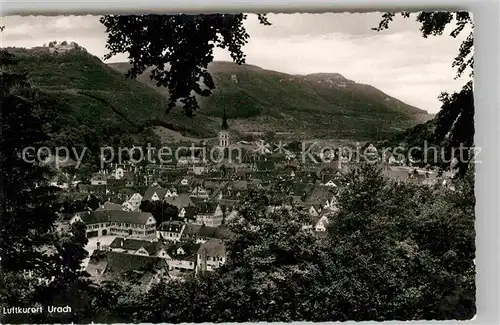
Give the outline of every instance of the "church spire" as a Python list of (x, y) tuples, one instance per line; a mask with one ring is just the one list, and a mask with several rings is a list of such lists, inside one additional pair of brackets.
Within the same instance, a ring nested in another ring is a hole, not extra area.
[(228, 130), (229, 128), (227, 121), (226, 113), (226, 109), (224, 108), (223, 114), (223, 118), (221, 128), (223, 130)]

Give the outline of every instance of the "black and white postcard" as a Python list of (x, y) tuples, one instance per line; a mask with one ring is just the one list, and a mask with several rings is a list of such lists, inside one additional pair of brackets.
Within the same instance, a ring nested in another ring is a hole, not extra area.
[(223, 14), (5, 16), (2, 20), (0, 115), (0, 322), (23, 324), (157, 323), (314, 322), (347, 321), (469, 320), (476, 315), (475, 216), (475, 161), (482, 156), (474, 141), (474, 20), (466, 11), (382, 12), (361, 13)]

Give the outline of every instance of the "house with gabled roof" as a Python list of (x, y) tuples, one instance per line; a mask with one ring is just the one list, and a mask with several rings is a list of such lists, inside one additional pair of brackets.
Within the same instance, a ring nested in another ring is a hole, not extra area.
[[(327, 201), (327, 204), (324, 206), (323, 211), (329, 212), (334, 212), (338, 211), (338, 205), (337, 196), (333, 196), (330, 201)], [(337, 194), (338, 196), (338, 191)]]
[(331, 179), (329, 180), (322, 184), (322, 185), (330, 187), (337, 187), (337, 184), (333, 181), (335, 180)]
[(159, 240), (165, 240), (169, 241), (176, 242), (180, 241), (182, 235), (185, 228), (185, 223), (180, 221), (165, 221), (159, 225), (156, 231), (156, 235)]
[(206, 198), (190, 197), (192, 202), (196, 206), (201, 202), (208, 202), (212, 200)]
[(338, 176), (328, 174), (330, 175), (323, 175), (322, 180), (320, 184), (321, 185), (331, 187), (338, 187), (338, 186), (335, 181), (338, 177)]
[(320, 175), (328, 175), (337, 174), (341, 173), (342, 169), (342, 161), (340, 160), (333, 160), (331, 161), (326, 161), (321, 163), (320, 168)]
[(328, 225), (333, 214), (333, 211), (323, 210), (322, 213), (317, 216), (313, 217), (312, 218), (314, 231), (319, 232), (326, 232)]
[(229, 239), (234, 235), (228, 228), (223, 226), (213, 227), (201, 225), (187, 224), (183, 235), (183, 239), (189, 240), (193, 240), (194, 242), (202, 244), (212, 239), (219, 239), (224, 241)]
[(218, 227), (218, 226), (222, 225), (223, 217), (224, 216), (222, 208), (220, 204), (213, 202), (199, 202), (196, 206), (196, 212), (195, 219), (193, 222), (194, 224), (203, 225), (214, 227)]
[[(229, 222), (237, 219), (238, 217), (239, 219), (239, 213), (237, 209), (235, 204), (230, 204), (232, 205), (225, 205), (226, 209), (225, 214), (225, 222)], [(220, 204), (224, 204), (227, 202), (220, 202)], [(224, 208), (224, 205), (223, 206)]]
[(195, 220), (196, 212), (196, 206), (188, 206), (186, 207), (181, 207), (183, 208), (179, 209), (179, 213), (178, 217), (187, 221), (191, 220)]
[(206, 190), (202, 184), (197, 184), (191, 191), (190, 196), (195, 197), (202, 198), (204, 199), (209, 197), (209, 192), (207, 189)]
[(142, 201), (150, 201), (150, 202), (163, 200), (165, 198), (166, 190), (166, 189), (158, 187), (149, 187), (146, 191), (143, 196)]
[(156, 227), (156, 221), (151, 213), (141, 212), (135, 212), (119, 210), (104, 210), (100, 211), (94, 211), (77, 214), (70, 222), (82, 221), (86, 225), (87, 233), (87, 237), (91, 237), (111, 235), (122, 236), (155, 237)]
[(178, 196), (178, 190), (173, 186), (169, 186), (166, 190), (164, 197), (165, 198), (174, 197)]
[(311, 205), (308, 210), (309, 215), (313, 217), (319, 216), (320, 213), (322, 209), (321, 207), (316, 207), (313, 205)]
[(216, 195), (212, 196), (212, 201), (219, 201), (223, 200), (236, 201), (236, 202), (241, 199), (245, 195), (247, 191), (245, 190), (239, 190), (228, 188), (226, 189), (221, 189), (217, 191)]
[(165, 198), (165, 202), (172, 205), (177, 207), (180, 210), (187, 207), (195, 205), (189, 193), (180, 193), (176, 196), (174, 196)]
[(189, 187), (191, 184), (193, 180), (193, 178), (189, 176), (181, 176), (181, 177), (177, 179), (175, 183), (180, 186)]
[(222, 199), (226, 194), (224, 194), (228, 191), (225, 189), (221, 188), (213, 191), (210, 198), (209, 197), (209, 201), (218, 201)]
[(196, 273), (203, 272), (209, 272), (214, 270), (222, 265), (226, 262), (227, 255), (226, 254), (226, 247), (222, 240), (218, 239), (212, 239), (202, 244), (199, 248), (197, 254), (197, 260)]
[(314, 206), (317, 210), (318, 208), (323, 209), (329, 206), (331, 200), (335, 197), (335, 193), (333, 189), (325, 186), (318, 185), (313, 187), (312, 191), (308, 194), (304, 200), (303, 200), (307, 206)]
[(116, 237), (113, 241), (107, 248), (109, 250), (115, 252), (130, 254), (134, 254), (153, 257), (159, 257), (166, 258), (166, 250), (168, 246), (166, 243), (160, 241), (152, 240), (145, 240), (126, 238), (120, 237)]
[(306, 183), (315, 183), (319, 181), (320, 181), (320, 177), (318, 175), (316, 168), (303, 168), (302, 170), (295, 172), (295, 181)]
[(260, 180), (264, 182), (269, 181), (274, 181), (278, 174), (278, 172), (274, 170), (272, 171), (257, 171), (250, 173), (247, 174), (248, 180), (252, 181), (253, 182), (255, 180)]
[(86, 236), (90, 238), (91, 237), (104, 236), (109, 235), (109, 219), (107, 214), (87, 211), (85, 212), (78, 213), (70, 220), (70, 224), (80, 221), (84, 223), (86, 227)]
[(125, 187), (125, 183), (126, 183), (124, 179), (107, 178), (107, 184), (108, 188), (113, 188), (117, 189)]
[(195, 269), (197, 261), (197, 253), (201, 244), (177, 243), (171, 246), (170, 246), (167, 252), (167, 261), (169, 269), (171, 273), (179, 272), (181, 274), (187, 272), (193, 272)]
[(114, 203), (108, 201), (106, 202), (105, 202), (96, 209), (95, 211), (108, 211), (115, 210), (119, 211), (124, 210), (122, 205)]
[(108, 280), (116, 280), (125, 282), (132, 286), (136, 286), (146, 291), (150, 289), (152, 285), (161, 281), (169, 279), (168, 266), (167, 260), (163, 258), (152, 257), (133, 254), (126, 254), (110, 251), (104, 251), (96, 250), (90, 258), (85, 270), (90, 274), (92, 280), (99, 283)]
[(170, 186), (166, 188), (158, 187), (149, 187), (146, 191), (143, 197), (142, 201), (160, 201), (165, 199), (174, 197), (178, 196), (179, 191), (173, 186)]
[(143, 198), (141, 194), (137, 193), (133, 193), (122, 205), (124, 210), (129, 211), (139, 211), (140, 206)]
[(262, 179), (249, 179), (247, 185), (247, 189), (261, 189), (264, 182)]

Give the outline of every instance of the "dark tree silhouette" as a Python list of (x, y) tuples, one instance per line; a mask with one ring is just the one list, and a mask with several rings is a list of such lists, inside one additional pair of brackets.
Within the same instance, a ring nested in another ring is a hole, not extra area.
[(53, 171), (45, 164), (40, 163), (32, 151), (23, 151), (28, 147), (38, 148), (45, 145), (50, 133), (46, 127), (53, 121), (47, 113), (46, 101), (40, 101), (44, 94), (32, 86), (26, 75), (13, 72), (12, 65), (16, 64), (16, 57), (2, 49), (0, 55), (0, 152), (0, 308), (13, 306), (34, 307), (47, 305), (60, 306), (69, 304), (77, 311), (69, 314), (49, 314), (45, 312), (37, 314), (8, 314), (0, 316), (0, 321), (10, 323), (52, 323), (89, 322), (85, 315), (91, 315), (91, 307), (85, 293), (92, 290), (81, 269), (82, 261), (88, 255), (84, 248), (87, 241), (84, 224), (75, 224), (70, 233), (59, 235), (55, 228), (55, 223), (60, 206), (57, 200), (58, 189), (47, 185)]
[(35, 158), (31, 156), (23, 159), (23, 149), (30, 146), (36, 147), (42, 145), (47, 138), (42, 126), (48, 122), (44, 119), (37, 101), (38, 95), (36, 89), (32, 88), (25, 74), (12, 73), (6, 68), (16, 64), (15, 58), (6, 51), (0, 51), (0, 66), (2, 70), (0, 76), (0, 124), (0, 242), (0, 269), (11, 270), (39, 269), (42, 253), (33, 249), (47, 244), (50, 240), (46, 235), (51, 232), (53, 224), (56, 219), (55, 210), (55, 190), (47, 185), (47, 176), (51, 173), (48, 168), (40, 164), (34, 164), (27, 161)]
[[(128, 77), (134, 77), (145, 72), (147, 68), (152, 67), (150, 78), (156, 81), (158, 86), (167, 87), (170, 93), (170, 101), (167, 111), (175, 107), (178, 103), (182, 104), (187, 115), (191, 116), (198, 107), (195, 94), (208, 97), (215, 88), (214, 81), (207, 69), (208, 64), (214, 60), (213, 52), (214, 48), (218, 47), (229, 51), (233, 60), (239, 64), (245, 63), (245, 56), (241, 48), (247, 43), (249, 36), (244, 28), (243, 23), (247, 16), (243, 14), (223, 14), (191, 15), (179, 14), (177, 15), (149, 15), (137, 16), (107, 15), (99, 20), (105, 27), (108, 34), (107, 47), (110, 52), (104, 57), (108, 59), (117, 53), (128, 53), (132, 67), (128, 73)], [(265, 15), (258, 14), (259, 21), (265, 25), (270, 25)]]
[(158, 225), (165, 221), (174, 221), (179, 219), (178, 214), (179, 216), (179, 210), (177, 207), (167, 203), (163, 201), (143, 201), (140, 206), (140, 210), (144, 212), (148, 212), (152, 214)]

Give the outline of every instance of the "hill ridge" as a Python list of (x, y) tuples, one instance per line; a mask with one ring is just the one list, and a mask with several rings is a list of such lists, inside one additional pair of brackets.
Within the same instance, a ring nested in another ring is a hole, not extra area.
[[(216, 61), (210, 64), (209, 68), (213, 75), (216, 88), (211, 97), (199, 98), (201, 108), (193, 118), (186, 117), (179, 106), (166, 114), (168, 91), (164, 88), (158, 88), (146, 73), (133, 80), (125, 78), (124, 74), (131, 65), (123, 62), (105, 64), (97, 57), (84, 51), (73, 50), (63, 53), (51, 54), (40, 48), (34, 50), (15, 48), (9, 48), (20, 60), (19, 69), (27, 72), (34, 85), (52, 94), (71, 108), (70, 118), (78, 125), (108, 128), (110, 123), (114, 125), (127, 121), (118, 126), (123, 129), (129, 127), (142, 129), (157, 126), (168, 128), (190, 137), (207, 138), (216, 136), (224, 108), (226, 108), (230, 126), (235, 131), (240, 133), (271, 130), (281, 132), (293, 130), (298, 138), (332, 138), (362, 140), (374, 140), (388, 137), (395, 130), (407, 129), (420, 123), (427, 113), (386, 95), (373, 87), (361, 86), (345, 79), (346, 86), (333, 84), (322, 80), (342, 75), (336, 73), (312, 74), (300, 77), (265, 69), (254, 65), (238, 65), (229, 61)], [(386, 102), (384, 97), (389, 97), (394, 101)]]
[[(299, 133), (306, 135), (313, 132), (317, 136), (332, 136), (342, 138), (382, 138), (390, 136), (394, 130), (404, 130), (432, 118), (426, 111), (407, 104), (370, 85), (360, 84), (346, 78), (339, 73), (315, 73), (303, 75), (294, 75), (247, 64), (239, 65), (229, 61), (214, 61), (209, 64), (208, 69), (212, 74), (216, 88), (210, 97), (198, 97), (201, 114), (221, 119), (224, 108), (239, 131), (253, 131), (257, 128), (279, 131), (288, 131), (291, 125)], [(150, 80), (148, 70), (136, 79), (168, 98), (168, 90), (156, 87), (155, 82)], [(130, 65), (124, 62), (108, 64), (122, 73), (127, 72)]]

